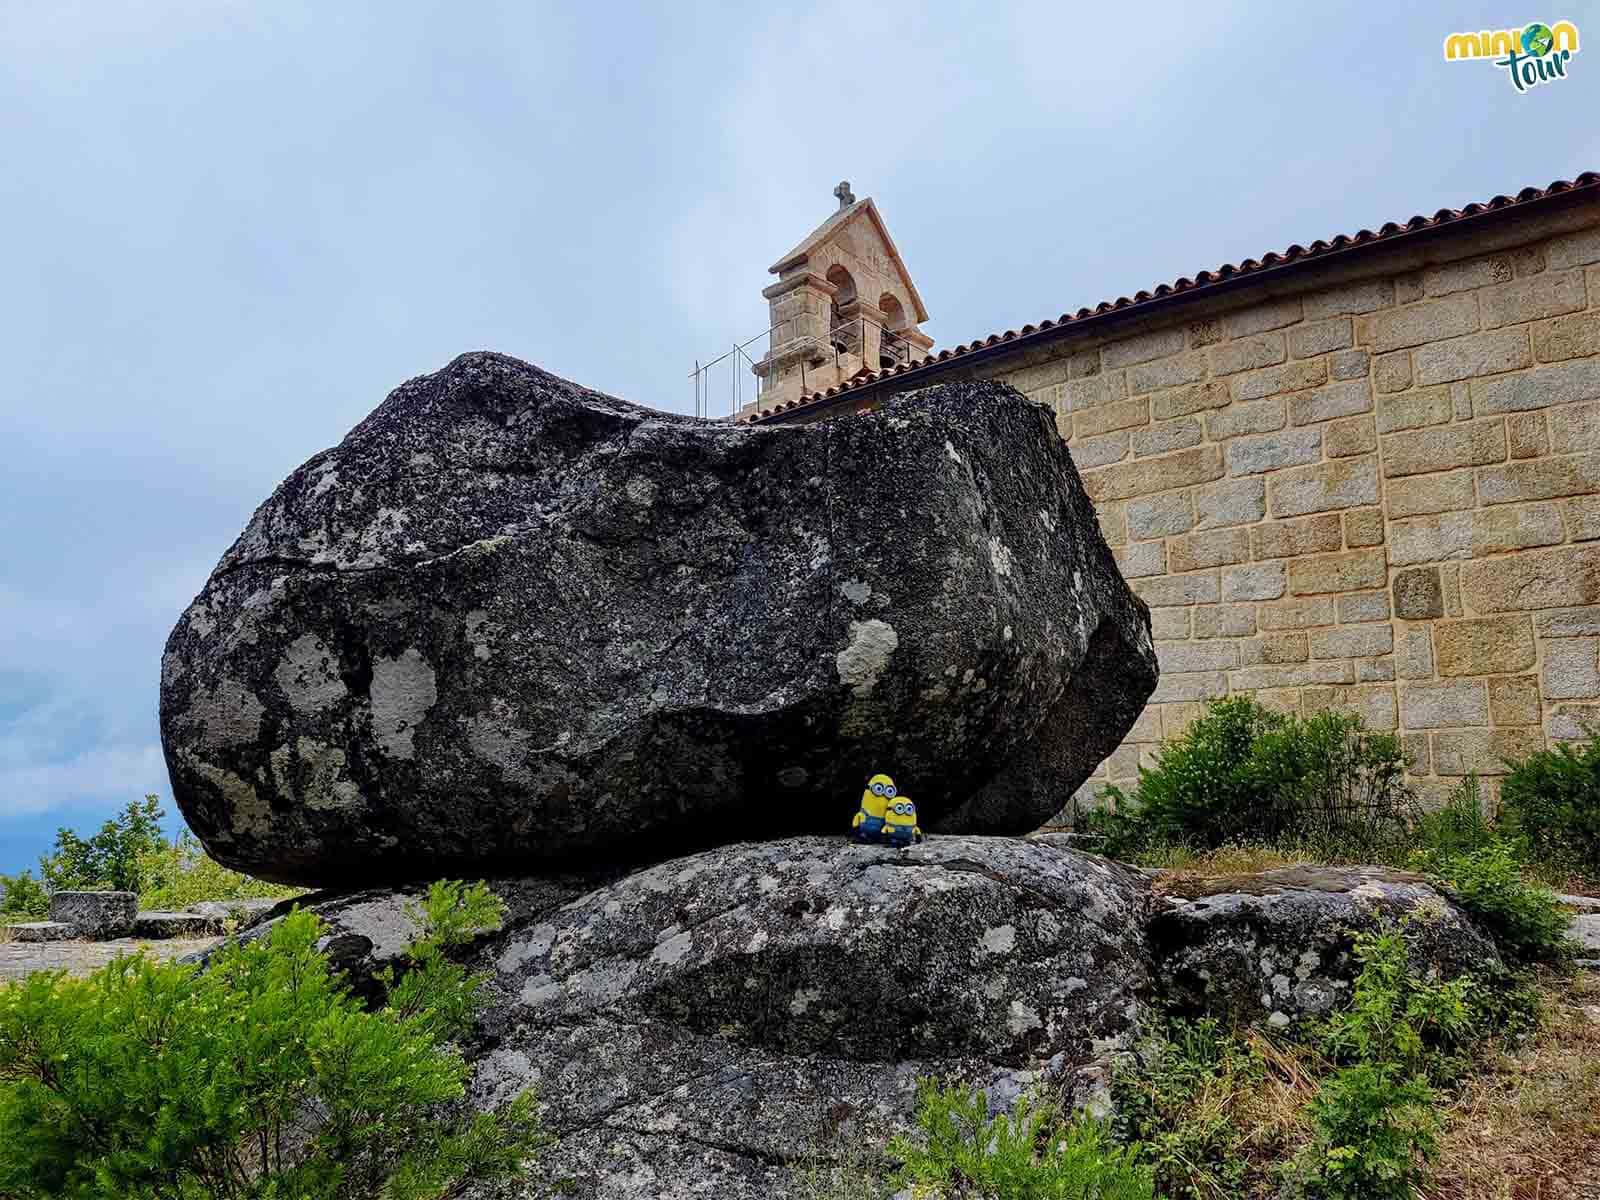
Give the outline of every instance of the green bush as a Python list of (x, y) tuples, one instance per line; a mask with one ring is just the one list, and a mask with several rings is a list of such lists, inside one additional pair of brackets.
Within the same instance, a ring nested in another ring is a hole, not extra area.
[(1115, 1072), (1112, 1088), (1113, 1112), (1112, 1127), (1120, 1141), (1143, 1144), (1159, 1196), (1203, 1200), (1211, 1197), (1243, 1194), (1252, 1165), (1245, 1152), (1245, 1139), (1262, 1134), (1248, 1125), (1239, 1110), (1240, 1097), (1260, 1092), (1266, 1080), (1266, 1063), (1250, 1044), (1224, 1031), (1213, 1018), (1194, 1020), (1173, 1019), (1149, 1036)]
[(1323, 1028), (1325, 1047), (1333, 1061), (1375, 1065), (1393, 1065), (1409, 1073), (1432, 1074), (1438, 1058), (1451, 1056), (1463, 1046), (1475, 1026), (1470, 999), (1475, 980), (1466, 973), (1446, 982), (1427, 982), (1412, 973), (1402, 931), (1393, 927), (1358, 938), (1352, 951), (1361, 968), (1353, 987), (1350, 1005), (1331, 1016)]
[(1572, 947), (1568, 934), (1570, 920), (1560, 907), (1556, 895), (1547, 888), (1528, 882), (1513, 846), (1498, 839), (1472, 852), (1436, 856), (1427, 861), (1428, 868), (1444, 882), (1447, 891), (1494, 939), (1503, 957), (1515, 964), (1562, 961), (1571, 956)]
[(142, 801), (131, 801), (120, 815), (104, 823), (100, 831), (85, 840), (67, 828), (58, 829), (54, 851), (40, 859), (42, 881), (48, 890), (124, 890), (138, 893), (145, 889), (140, 863), (152, 852), (160, 849), (165, 843), (159, 827), (163, 814), (156, 796), (147, 794)]
[(1437, 1155), (1439, 1126), (1433, 1090), (1421, 1075), (1408, 1076), (1393, 1064), (1361, 1064), (1340, 1070), (1324, 1082), (1310, 1108), (1315, 1130), (1313, 1142), (1299, 1157), (1290, 1173), (1288, 1194), (1337, 1200), (1412, 1200), (1429, 1177), (1429, 1165)]
[(183, 910), (200, 901), (268, 898), (275, 899), (287, 898), (301, 893), (303, 889), (271, 883), (231, 870), (210, 857), (193, 834), (185, 831), (171, 842), (162, 841), (159, 847), (144, 852), (139, 858), (137, 872), (142, 886), (139, 903), (142, 909)]
[(1390, 845), (1403, 838), (1415, 801), (1405, 779), (1403, 753), (1395, 736), (1364, 731), (1356, 716), (1326, 712), (1306, 719), (1269, 711), (1246, 696), (1217, 701), (1178, 737), (1162, 747), (1154, 766), (1141, 770), (1139, 783), (1131, 795), (1107, 788), (1115, 809), (1087, 819), (1086, 828), (1105, 835), (1107, 853), (1123, 855), (1153, 846), (1179, 845), (1206, 850), (1233, 843), (1300, 844), (1337, 849), (1343, 856)]
[(510, 1176), (543, 1141), (532, 1100), (525, 1096), (495, 1114), (470, 1114), (462, 1104), (468, 1067), (447, 1041), (469, 1021), (481, 982), (444, 957), (443, 948), (486, 917), (499, 921), (499, 903), (480, 886), (437, 885), (422, 906), (426, 933), (383, 1010), (366, 1011), (334, 976), (316, 946), (323, 931), (314, 915), (296, 910), (260, 940), (224, 947), (207, 969), (122, 957), (85, 980), (44, 972), (0, 990), (0, 1195), (38, 1200), (113, 1200), (119, 1198), (326, 1200), (384, 1195), (392, 1200), (415, 1200), (451, 1193), (471, 1180)]
[(1442, 807), (1438, 811), (1421, 813), (1416, 820), (1413, 831), (1413, 841), (1425, 864), (1447, 857), (1472, 853), (1483, 849), (1502, 838), (1484, 810), (1478, 778), (1470, 774), (1450, 793)]
[(1390, 929), (1357, 939), (1355, 954), (1362, 967), (1354, 986), (1351, 1004), (1326, 1023), (1326, 1047), (1336, 1062), (1348, 1063), (1324, 1080), (1310, 1107), (1314, 1136), (1287, 1171), (1289, 1194), (1337, 1200), (1409, 1200), (1428, 1181), (1429, 1165), (1437, 1154), (1440, 1125), (1430, 1074), (1452, 1076), (1458, 1067), (1454, 1054), (1473, 1030), (1473, 1011), (1467, 999), (1475, 984), (1467, 975), (1446, 983), (1427, 983), (1411, 973), (1402, 933)]
[(1579, 745), (1559, 743), (1551, 749), (1540, 751), (1509, 765), (1513, 768), (1503, 781), (1501, 792), (1502, 824), (1526, 839), (1531, 859), (1600, 880), (1600, 737)]
[(1141, 1163), (1141, 1146), (1116, 1147), (1104, 1126), (1086, 1117), (1065, 1121), (1052, 1106), (1020, 1100), (1014, 1112), (991, 1117), (982, 1091), (924, 1080), (919, 1084), (917, 1117), (921, 1139), (897, 1137), (889, 1149), (903, 1164), (896, 1181), (919, 1196), (979, 1196), (995, 1200), (1153, 1200), (1152, 1172)]
[(15, 876), (0, 875), (0, 922), (9, 921), (25, 922), (43, 919), (47, 915), (49, 902), (48, 894), (31, 872), (26, 870)]

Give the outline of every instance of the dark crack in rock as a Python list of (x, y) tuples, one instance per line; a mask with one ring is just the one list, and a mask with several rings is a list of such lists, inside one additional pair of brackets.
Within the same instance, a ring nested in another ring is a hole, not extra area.
[(1130, 727), (1157, 680), (1147, 610), (1122, 581), (1050, 412), (1000, 383), (950, 384), (898, 399), (877, 413), (797, 428), (746, 427), (653, 412), (574, 385), (509, 357), (475, 352), (399, 388), (337, 447), (312, 457), (263, 504), (169, 637), (162, 667), (161, 732), (176, 799), (190, 825), (219, 860), (266, 878), (340, 888), (451, 874), (545, 872), (583, 861), (645, 863), (716, 843), (845, 829), (866, 775), (888, 768), (918, 803), (925, 829), (1022, 834), (1055, 815)]

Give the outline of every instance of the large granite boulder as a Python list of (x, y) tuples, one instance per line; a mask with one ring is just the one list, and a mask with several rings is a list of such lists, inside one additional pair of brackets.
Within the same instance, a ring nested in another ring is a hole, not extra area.
[(790, 1164), (843, 1138), (874, 1145), (909, 1125), (920, 1075), (967, 1079), (1005, 1104), (1036, 1082), (1083, 1103), (1102, 1095), (1113, 1053), (1136, 1037), (1151, 982), (1141, 932), (1149, 886), (1139, 874), (1104, 860), (1016, 839), (945, 836), (904, 852), (816, 837), (729, 846), (657, 866), (600, 889), (499, 940), (483, 958), (493, 968), (492, 1005), (476, 1049), (475, 1102), (492, 1107), (531, 1086), (548, 1102), (548, 1119), (561, 1140), (534, 1182), (574, 1179), (561, 1196), (613, 1200), (642, 1196), (768, 1197), (779, 1194)]
[(1457, 906), (1419, 874), (1376, 867), (1331, 867), (1299, 865), (1242, 876), (1198, 880), (1177, 875), (1161, 878), (1154, 887), (1166, 904), (1150, 925), (1150, 941), (1166, 997), (1175, 1011), (1210, 1014), (1234, 1020), (1284, 1026), (1303, 1017), (1323, 1015), (1347, 1002), (1360, 965), (1352, 954), (1356, 937), (1390, 928), (1403, 930), (1414, 969), (1426, 978), (1447, 978), (1502, 966), (1496, 947)]
[(259, 510), (170, 635), (162, 667), (161, 732), (176, 799), (191, 827), (220, 861), (274, 880), (341, 886), (502, 867), (526, 872), (583, 859), (644, 862), (727, 841), (845, 829), (867, 775), (887, 769), (918, 803), (924, 827), (955, 832), (1026, 832), (1053, 816), (1129, 728), (1157, 680), (1147, 610), (1123, 583), (1050, 413), (1000, 383), (951, 384), (891, 401), (881, 412), (804, 427), (748, 427), (663, 414), (592, 392), (506, 356), (478, 353), (401, 386), (339, 445), (298, 468)]
[[(508, 906), (505, 925), (458, 952), (470, 969), (488, 974), (483, 1015), (462, 1048), (472, 1068), (471, 1103), (490, 1110), (533, 1088), (559, 1141), (507, 1195), (585, 1200), (709, 1197), (744, 1200), (785, 1195), (797, 1163), (828, 1163), (850, 1147), (872, 1153), (909, 1127), (919, 1077), (962, 1080), (985, 1089), (996, 1110), (1036, 1087), (1069, 1104), (1101, 1104), (1110, 1069), (1164, 1008), (1277, 1025), (1342, 1002), (1356, 966), (1348, 951), (1354, 933), (1390, 923), (1404, 928), (1418, 972), (1446, 977), (1497, 962), (1493, 947), (1452, 904), (1418, 878), (1370, 868), (1296, 868), (1213, 881), (1139, 872), (1044, 837), (937, 836), (905, 852), (818, 836), (721, 846), (611, 880), (546, 876), (489, 880)], [(410, 913), (421, 884), (301, 898), (327, 924), (323, 947), (359, 994), (375, 1004), (384, 999), (383, 968), (400, 961), (421, 931)], [(239, 936), (264, 937), (278, 916)]]

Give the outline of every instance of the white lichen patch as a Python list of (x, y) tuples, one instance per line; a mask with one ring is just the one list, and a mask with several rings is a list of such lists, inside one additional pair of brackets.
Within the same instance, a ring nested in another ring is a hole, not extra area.
[(391, 757), (410, 760), (415, 755), (414, 736), (416, 728), (438, 700), (436, 672), (415, 648), (409, 648), (396, 658), (374, 660), (370, 695), (375, 736), (382, 751)]
[(986, 929), (979, 942), (980, 949), (985, 955), (1006, 954), (1014, 948), (1016, 939), (1014, 925), (1004, 924)]
[(631, 476), (624, 485), (625, 496), (636, 506), (647, 509), (653, 505), (658, 493), (658, 485), (652, 480), (643, 476)]
[(507, 779), (524, 779), (527, 774), (529, 745), (532, 739), (531, 732), (516, 727), (510, 706), (501, 698), (491, 700), (488, 712), (476, 714), (465, 722), (468, 746), (476, 757), (498, 768)]
[(255, 788), (247, 779), (189, 755), (189, 763), (196, 772), (221, 791), (229, 819), (232, 835), (265, 836), (272, 831), (272, 816), (270, 804), (261, 798)]
[(554, 926), (548, 923), (541, 923), (523, 935), (504, 950), (496, 962), (497, 969), (503, 973), (513, 972), (527, 962), (549, 953), (556, 934)]
[(815, 1002), (822, 997), (821, 989), (803, 988), (796, 991), (789, 1002), (789, 1011), (793, 1016), (803, 1016)]
[(305, 633), (290, 643), (274, 672), (274, 677), (291, 708), (300, 715), (315, 714), (342, 699), (349, 693), (341, 677), (339, 661), (332, 650), (315, 634)]
[(693, 941), (692, 931), (683, 931), (659, 943), (651, 954), (652, 961), (666, 965), (676, 965), (692, 949)]
[(1009, 1007), (1007, 1024), (1011, 1034), (1018, 1035), (1042, 1027), (1043, 1023), (1037, 1011), (1018, 1000), (1013, 999)]
[(850, 602), (856, 604), (865, 604), (870, 597), (872, 589), (868, 583), (854, 579), (850, 579), (839, 585), (839, 592)]
[(989, 551), (991, 563), (996, 573), (1002, 576), (1007, 576), (1011, 574), (1013, 561), (1011, 551), (996, 537), (989, 537)]
[(190, 725), (204, 724), (207, 731), (207, 741), (215, 745), (228, 746), (249, 744), (256, 741), (265, 708), (255, 694), (235, 679), (223, 679), (210, 689), (196, 695), (187, 715)]
[(185, 612), (185, 618), (190, 628), (197, 637), (204, 639), (216, 628), (208, 605), (197, 601)]
[(303, 736), (296, 739), (295, 746), (296, 754), (306, 769), (301, 797), (308, 808), (316, 810), (335, 810), (360, 808), (362, 799), (359, 789), (355, 782), (345, 777), (346, 754), (339, 748)]
[(892, 626), (881, 620), (875, 618), (849, 624), (849, 644), (836, 655), (836, 666), (841, 683), (850, 686), (855, 697), (863, 697), (870, 694), (877, 681), (888, 667), (890, 658), (898, 646), (898, 636)]
[(485, 610), (472, 610), (466, 614), (464, 632), (475, 659), (486, 660), (492, 657), (493, 651), (488, 639), (489, 615)]
[(539, 1007), (559, 999), (564, 991), (562, 985), (547, 975), (537, 975), (532, 977), (525, 983), (521, 993), (521, 1001), (531, 1007)]

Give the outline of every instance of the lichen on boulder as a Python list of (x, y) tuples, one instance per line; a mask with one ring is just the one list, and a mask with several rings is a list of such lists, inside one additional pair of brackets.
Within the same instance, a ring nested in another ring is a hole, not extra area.
[(1129, 729), (1157, 681), (1148, 611), (1123, 582), (1050, 413), (1001, 383), (949, 384), (899, 398), (878, 412), (813, 426), (752, 428), (655, 412), (571, 384), (515, 359), (480, 352), (400, 387), (338, 446), (312, 457), (264, 503), (173, 630), (162, 664), (161, 735), (178, 805), (209, 851), (225, 864), (272, 880), (340, 887), (476, 871), (552, 870), (580, 860), (645, 863), (701, 846), (846, 828), (864, 777), (887, 767), (914, 797), (925, 828), (948, 832), (1025, 833), (1053, 817)]
[(1418, 874), (1383, 868), (1298, 865), (1248, 875), (1198, 880), (1169, 875), (1155, 885), (1166, 906), (1152, 919), (1149, 937), (1164, 992), (1175, 1010), (1285, 1026), (1303, 1017), (1323, 1015), (1347, 1000), (1360, 967), (1353, 954), (1356, 937), (1389, 928), (1403, 929), (1414, 968), (1426, 978), (1452, 978), (1464, 972), (1500, 967), (1501, 961), (1493, 942), (1475, 927), (1467, 915)]

